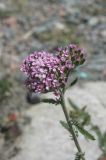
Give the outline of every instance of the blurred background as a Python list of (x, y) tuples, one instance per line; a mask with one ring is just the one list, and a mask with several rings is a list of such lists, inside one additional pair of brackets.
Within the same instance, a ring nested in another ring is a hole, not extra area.
[[(87, 160), (98, 160), (99, 157), (106, 154), (106, 133), (105, 135), (106, 125), (105, 123), (106, 119), (106, 59), (106, 0), (0, 0), (0, 160), (47, 160), (64, 160), (75, 159), (70, 156), (74, 153), (75, 149), (70, 150), (70, 144), (66, 138), (67, 134), (59, 125), (57, 121), (64, 117), (63, 116), (59, 108), (49, 108), (42, 104), (38, 105), (39, 99), (38, 95), (32, 95), (25, 89), (24, 84), (25, 77), (20, 71), (19, 67), (25, 57), (34, 50), (40, 50), (44, 49), (52, 52), (57, 46), (63, 46), (69, 43), (75, 43), (84, 48), (87, 53), (87, 63), (76, 71), (79, 81), (75, 88), (72, 89), (72, 92), (68, 93), (68, 97), (73, 99), (77, 105), (88, 105), (88, 112), (91, 114), (94, 124), (100, 126), (99, 131), (105, 134), (104, 138), (101, 134), (103, 144), (100, 149), (100, 141), (93, 143), (83, 142), (82, 147), (88, 152), (87, 156)], [(86, 141), (82, 137), (81, 141)], [(93, 150), (90, 149), (93, 145)], [(56, 112), (58, 112), (57, 117)], [(99, 159), (104, 160), (106, 159)]]

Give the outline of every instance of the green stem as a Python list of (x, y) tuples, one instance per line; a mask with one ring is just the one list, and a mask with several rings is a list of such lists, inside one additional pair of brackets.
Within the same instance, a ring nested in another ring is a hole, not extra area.
[[(64, 95), (62, 93), (61, 98), (61, 104), (65, 117), (70, 130), (70, 132), (72, 136), (77, 149), (79, 153), (81, 153), (84, 153), (82, 151), (78, 141), (75, 133), (73, 127), (70, 122), (69, 119), (68, 113), (65, 105), (64, 99)], [(85, 159), (84, 157), (83, 154), (82, 155), (81, 159), (82, 157), (82, 160), (86, 160)]]

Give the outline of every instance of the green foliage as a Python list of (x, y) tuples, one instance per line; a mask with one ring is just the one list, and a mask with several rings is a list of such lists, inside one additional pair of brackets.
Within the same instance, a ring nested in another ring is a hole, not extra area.
[[(71, 41), (72, 42), (78, 44), (81, 42), (81, 38), (76, 35), (77, 26), (70, 24), (72, 25), (68, 25), (68, 23), (65, 30), (58, 29), (50, 30), (42, 32), (42, 33), (41, 35), (37, 35), (39, 40), (43, 42), (48, 44), (48, 43), (55, 47), (57, 46), (57, 44), (65, 46), (63, 45), (65, 45)], [(54, 49), (52, 48), (50, 47), (50, 49)]]
[(22, 11), (26, 10), (27, 0), (13, 0), (13, 3), (17, 6), (20, 11)]
[(12, 86), (11, 82), (9, 80), (3, 79), (4, 80), (0, 80), (0, 102), (3, 102), (9, 95), (11, 86)]
[(75, 160), (81, 160), (82, 159), (82, 155), (83, 156), (85, 155), (82, 153), (78, 153), (80, 152), (76, 153), (76, 155)]
[(103, 133), (101, 132), (99, 127), (97, 126), (92, 126), (92, 128), (95, 132), (98, 138), (99, 146), (99, 147), (102, 152), (102, 156), (106, 156), (106, 132)]
[(41, 99), (41, 102), (54, 104), (56, 105), (61, 103), (60, 102), (59, 100), (49, 99)]
[(5, 11), (1, 10), (0, 13), (0, 19), (3, 19), (8, 17), (11, 16), (12, 12), (13, 11)]
[[(95, 140), (94, 136), (88, 132), (88, 131), (83, 128), (84, 127), (80, 125), (82, 124), (80, 124), (75, 120), (71, 120), (70, 123), (72, 125), (74, 125), (77, 130), (84, 136), (88, 139), (93, 140)], [(61, 125), (67, 130), (70, 132), (70, 131), (69, 127), (67, 123), (63, 121), (60, 121)]]
[(70, 111), (69, 115), (71, 116), (69, 117), (75, 118), (79, 121), (77, 122), (80, 122), (82, 126), (90, 125), (91, 123), (91, 118), (90, 114), (86, 111), (86, 106), (82, 107), (82, 109), (81, 109), (70, 99), (68, 99), (68, 101), (73, 110), (74, 111)]
[[(83, 106), (81, 110), (72, 100), (68, 99), (68, 101), (70, 105), (73, 110), (72, 111), (71, 110), (69, 114), (71, 118), (75, 119), (82, 124), (80, 125), (83, 126), (89, 125), (93, 131), (94, 131), (97, 136), (98, 142), (99, 147), (102, 152), (102, 155), (100, 156), (106, 156), (106, 132), (102, 133), (99, 127), (92, 124), (94, 123), (91, 122), (91, 118), (90, 114), (86, 111), (86, 105), (84, 108)], [(82, 128), (77, 128), (78, 130), (81, 129), (80, 131), (82, 132)]]
[(63, 121), (60, 121), (60, 123), (64, 128), (70, 132), (69, 129), (69, 127), (67, 123)]
[(73, 80), (69, 86), (70, 87), (74, 86), (77, 82), (78, 80), (78, 78), (74, 79), (76, 80)]
[(88, 139), (93, 140), (95, 140), (94, 136), (85, 129), (84, 128), (81, 124), (74, 119), (70, 121), (74, 123), (72, 124), (77, 128), (80, 133)]
[(70, 111), (69, 115), (71, 120), (71, 123), (76, 127), (78, 131), (88, 139), (93, 140), (95, 140), (94, 136), (88, 132), (88, 131), (84, 129), (84, 126), (90, 124), (91, 120), (91, 118), (89, 114), (85, 111), (86, 109), (85, 105), (82, 109), (79, 109), (77, 105), (69, 99), (68, 100), (70, 105), (73, 109), (73, 111)]
[[(65, 91), (71, 87), (72, 87), (77, 83), (78, 79), (79, 78), (75, 78), (70, 84), (66, 85), (65, 89), (64, 87), (64, 91)], [(69, 74), (70, 74), (70, 73), (69, 72)]]

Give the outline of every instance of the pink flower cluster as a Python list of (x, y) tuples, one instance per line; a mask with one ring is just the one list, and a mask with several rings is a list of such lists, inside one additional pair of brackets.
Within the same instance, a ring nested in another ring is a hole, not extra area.
[(56, 55), (54, 55), (45, 51), (43, 51), (35, 52), (29, 55), (23, 62), (21, 66), (21, 71), (23, 71), (28, 77), (26, 81), (26, 85), (28, 88), (30, 90), (34, 92), (40, 93), (53, 92), (57, 95), (59, 94), (59, 90), (64, 87), (68, 77), (69, 72), (79, 65), (83, 64), (85, 60), (85, 55), (84, 51), (80, 49), (80, 48), (73, 44), (71, 44), (65, 48), (58, 48)]
[(78, 45), (72, 44), (69, 45), (64, 48), (58, 48), (57, 51), (57, 56), (60, 60), (62, 65), (65, 66), (70, 72), (70, 69), (74, 69), (75, 68), (79, 65), (81, 65), (85, 62), (86, 56), (85, 51), (77, 46)]

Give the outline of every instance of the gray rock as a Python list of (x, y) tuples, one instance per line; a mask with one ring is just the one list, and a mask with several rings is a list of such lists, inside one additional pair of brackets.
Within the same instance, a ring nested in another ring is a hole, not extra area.
[(35, 25), (35, 24), (38, 20), (36, 16), (34, 15), (29, 18), (29, 22), (32, 26)]
[(94, 27), (99, 24), (99, 19), (97, 17), (93, 17), (89, 19), (88, 24), (92, 27)]
[(30, 51), (40, 50), (43, 49), (44, 45), (38, 41), (37, 40), (33, 40), (30, 44), (29, 47), (30, 45)]
[(76, 8), (72, 8), (70, 11), (70, 13), (71, 14), (67, 15), (66, 20), (68, 23), (79, 24), (80, 20), (80, 11), (77, 9)]
[(18, 53), (22, 53), (26, 51), (27, 50), (27, 46), (23, 43), (20, 43), (16, 45), (15, 48)]
[(51, 30), (55, 27), (57, 26), (58, 27), (57, 25), (60, 23), (62, 22), (58, 22), (60, 21), (58, 19), (54, 17), (55, 18), (52, 18), (49, 20), (41, 24), (40, 26), (36, 27), (35, 28), (33, 34), (35, 34), (35, 35), (40, 33), (45, 32), (49, 30)]
[(105, 38), (106, 41), (106, 28), (104, 31), (103, 29), (100, 33), (100, 35), (104, 38)]
[(75, 15), (71, 15), (67, 17), (66, 21), (69, 23), (75, 24), (79, 24), (80, 20), (79, 17), (78, 17)]
[(0, 3), (0, 11), (6, 11), (7, 8), (5, 4), (1, 2)]
[(80, 3), (80, 0), (63, 0), (64, 3), (66, 3), (66, 5), (72, 5)]
[(39, 104), (41, 101), (40, 95), (36, 93), (28, 92), (26, 96), (26, 99), (29, 104)]
[(29, 20), (27, 16), (22, 15), (17, 17), (17, 22), (22, 26), (24, 30), (28, 30), (29, 28)]
[(3, 80), (5, 77), (4, 73), (1, 72), (0, 75), (0, 80)]
[[(30, 126), (26, 128), (21, 138), (19, 145), (22, 149), (22, 150), (17, 156), (12, 158), (11, 160), (35, 160), (33, 159), (40, 160), (67, 160), (74, 159), (74, 155), (76, 151), (75, 147), (73, 143), (70, 139), (68, 132), (61, 127), (59, 123), (60, 120), (64, 120), (64, 116), (62, 110), (60, 106), (56, 106), (44, 104), (41, 104), (28, 110), (27, 109), (26, 115), (32, 118), (32, 121)], [(91, 115), (93, 124), (98, 124), (102, 131), (106, 131), (106, 124), (105, 126), (106, 118), (106, 108), (102, 105), (102, 101), (106, 107), (106, 93), (105, 95), (106, 89), (106, 83), (104, 82), (95, 82), (93, 83), (87, 83), (82, 85), (84, 86), (77, 86), (66, 92), (66, 97), (71, 97), (72, 100), (80, 107), (88, 105), (87, 106), (87, 110)], [(96, 139), (96, 141), (86, 141), (83, 136), (79, 136), (79, 140), (82, 147), (85, 152), (85, 156), (87, 160), (97, 160), (101, 153), (98, 147), (98, 143)], [(47, 96), (51, 97), (50, 95)], [(69, 104), (66, 105), (69, 106)]]
[(12, 39), (13, 37), (14, 39), (14, 33), (12, 29), (10, 27), (4, 26), (3, 31), (4, 33), (3, 37), (7, 39), (8, 40)]
[(28, 76), (23, 75), (25, 74), (19, 73), (17, 74), (16, 74), (14, 78), (15, 78), (16, 81), (23, 83), (25, 83), (25, 81), (27, 77)]

